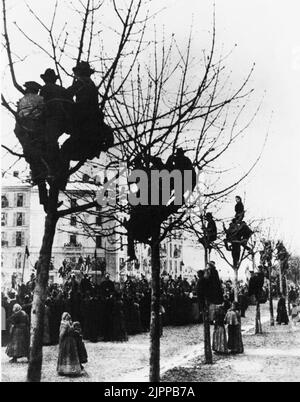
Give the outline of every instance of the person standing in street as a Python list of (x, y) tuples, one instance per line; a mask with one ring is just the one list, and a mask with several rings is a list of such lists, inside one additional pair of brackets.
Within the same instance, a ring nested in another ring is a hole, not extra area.
[(231, 307), (227, 313), (225, 317), (225, 322), (228, 326), (228, 348), (232, 354), (240, 354), (244, 353), (244, 348), (242, 339), (241, 328), (241, 317), (238, 308), (238, 302), (233, 302)]
[(59, 375), (72, 376), (76, 376), (80, 375), (82, 370), (79, 357), (75, 335), (74, 327), (73, 326), (71, 316), (69, 313), (65, 312), (62, 315), (59, 338), (59, 352), (57, 366), (57, 371)]
[(28, 358), (29, 354), (29, 344), (30, 340), (29, 335), (29, 319), (28, 315), (24, 312), (19, 304), (15, 304), (13, 308), (13, 312), (12, 316), (8, 320), (10, 326), (9, 333), (9, 342), (7, 346), (6, 353), (11, 358), (10, 363), (16, 363), (18, 358), (24, 357)]

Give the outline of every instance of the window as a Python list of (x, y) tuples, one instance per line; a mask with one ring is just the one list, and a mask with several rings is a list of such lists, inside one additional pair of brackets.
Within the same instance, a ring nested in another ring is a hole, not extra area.
[(7, 213), (1, 213), (1, 225), (3, 226), (7, 226)]
[(173, 257), (172, 253), (173, 249), (172, 244), (170, 244), (170, 257), (172, 258)]
[(82, 179), (82, 180), (84, 183), (88, 183), (90, 179), (90, 176), (87, 174), (83, 174)]
[(18, 232), (20, 231), (16, 232), (16, 247), (20, 247), (24, 245), (24, 232)]
[(17, 204), (16, 206), (19, 207), (23, 207), (24, 205), (24, 194), (20, 193), (18, 193), (17, 196), (17, 201), (16, 205)]
[(97, 205), (96, 208), (96, 214), (97, 212), (96, 219), (96, 224), (97, 226), (101, 226), (102, 224), (102, 218), (101, 214), (102, 208), (100, 205)]
[(1, 232), (1, 243), (2, 247), (8, 247), (7, 233), (5, 232)]
[(96, 224), (97, 226), (101, 226), (102, 224), (102, 217), (100, 214), (96, 216)]
[(21, 269), (22, 267), (22, 253), (17, 253), (15, 260), (15, 268), (17, 271)]
[(77, 244), (77, 236), (75, 235), (70, 235), (70, 245), (72, 246), (76, 246)]
[(70, 203), (71, 208), (73, 208), (77, 207), (77, 200), (76, 199), (72, 199), (71, 198)]
[(171, 274), (173, 268), (172, 261), (169, 261), (169, 270)]
[(2, 208), (8, 208), (9, 206), (9, 204), (8, 199), (6, 195), (2, 195), (1, 199), (2, 203)]
[(96, 248), (102, 248), (102, 236), (97, 235), (96, 238)]
[(17, 213), (16, 216), (16, 226), (21, 226), (25, 225), (25, 214), (23, 213)]
[(76, 226), (77, 225), (77, 221), (76, 216), (71, 216), (70, 223), (71, 226)]

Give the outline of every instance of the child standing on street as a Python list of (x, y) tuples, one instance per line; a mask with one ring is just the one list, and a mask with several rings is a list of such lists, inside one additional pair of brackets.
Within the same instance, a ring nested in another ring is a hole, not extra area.
[(86, 363), (87, 363), (88, 359), (87, 353), (83, 340), (81, 326), (79, 322), (74, 322), (73, 325), (74, 331), (74, 335), (76, 342), (78, 355), (81, 367), (82, 370), (83, 368), (83, 364)]

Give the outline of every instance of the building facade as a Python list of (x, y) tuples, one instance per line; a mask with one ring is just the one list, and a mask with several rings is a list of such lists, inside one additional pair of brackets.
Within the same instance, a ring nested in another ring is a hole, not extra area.
[[(1, 271), (2, 287), (11, 287), (14, 282), (24, 279), (25, 283), (35, 271), (35, 264), (38, 259), (43, 237), (45, 214), (43, 208), (39, 203), (38, 189), (27, 182), (23, 182), (17, 177), (7, 179), (2, 179), (1, 240), (2, 249), (1, 256)], [(72, 215), (65, 218), (61, 218), (58, 222), (52, 250), (52, 255), (49, 276), (50, 281), (60, 281), (59, 270), (65, 261), (75, 267), (80, 258), (98, 259), (106, 269), (114, 280), (119, 280), (120, 265), (125, 261), (126, 250), (117, 250), (111, 237), (101, 236), (103, 226), (101, 220), (101, 214), (97, 214), (96, 207), (94, 213), (80, 213), (80, 221), (76, 215)], [(75, 195), (78, 190), (73, 188), (68, 190), (67, 194), (61, 194), (60, 199), (63, 203), (62, 208), (69, 208), (78, 202), (79, 197)], [(94, 227), (94, 234), (83, 231), (83, 223)], [(88, 272), (94, 275), (98, 273)], [(27, 248), (29, 255), (25, 252)]]
[[(151, 253), (150, 246), (142, 244), (136, 244), (136, 253), (138, 261), (134, 263), (127, 263), (127, 234), (112, 234), (107, 236), (107, 224), (103, 222), (101, 213), (97, 213), (98, 208), (94, 208), (93, 213), (85, 212), (59, 219), (53, 245), (49, 277), (50, 281), (61, 282), (59, 270), (65, 262), (77, 269), (79, 260), (96, 259), (111, 276), (112, 280), (121, 281), (126, 280), (127, 275), (140, 278), (142, 273), (149, 279), (151, 275)], [(2, 287), (10, 288), (14, 282), (23, 280), (26, 282), (35, 271), (35, 264), (38, 259), (44, 231), (44, 224), (45, 214), (43, 208), (39, 203), (38, 189), (23, 181), (16, 175), (10, 179), (2, 178), (1, 243), (2, 247), (1, 260), (1, 269)], [(183, 278), (192, 279), (195, 273), (194, 269), (184, 261), (186, 241), (179, 230), (163, 242), (161, 248), (161, 274), (171, 274), (174, 278), (179, 276)], [(64, 209), (80, 205), (81, 200), (80, 193), (91, 190), (92, 183), (82, 183), (80, 187), (68, 185), (67, 192), (60, 195), (60, 200), (64, 204), (60, 207)], [(88, 271), (88, 273), (97, 276), (100, 272)], [(83, 226), (93, 228), (90, 232), (85, 230)]]

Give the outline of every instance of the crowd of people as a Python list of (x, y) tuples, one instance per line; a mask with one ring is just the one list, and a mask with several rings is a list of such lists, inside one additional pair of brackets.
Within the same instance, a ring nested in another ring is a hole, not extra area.
[[(44, 345), (59, 345), (58, 373), (62, 375), (78, 375), (87, 361), (87, 355), (83, 340), (94, 342), (126, 342), (129, 336), (149, 331), (151, 310), (151, 290), (149, 281), (142, 275), (140, 279), (128, 277), (123, 284), (113, 282), (108, 274), (104, 274), (100, 284), (94, 284), (86, 273), (79, 281), (74, 273), (70, 273), (63, 285), (51, 284), (48, 289), (48, 296), (45, 303), (43, 338)], [(210, 262), (206, 270), (198, 272), (198, 276), (191, 281), (181, 277), (175, 279), (166, 274), (161, 276), (161, 305), (160, 309), (161, 327), (161, 335), (163, 335), (163, 326), (186, 325), (203, 322), (204, 299), (209, 300), (209, 323), (214, 324), (213, 349), (216, 353), (243, 353), (243, 344), (241, 334), (241, 317), (245, 317), (246, 310), (253, 301), (251, 295), (255, 290), (253, 274), (247, 284), (240, 283), (238, 302), (234, 302), (234, 292), (231, 280), (225, 281), (220, 280), (214, 263)], [(6, 337), (7, 348), (6, 352), (13, 362), (22, 357), (28, 357), (29, 349), (29, 334), (32, 299), (35, 283), (33, 276), (28, 283), (20, 286), (17, 292), (11, 289), (6, 296), (2, 292), (2, 342)], [(298, 323), (300, 314), (299, 301), (299, 287), (294, 286), (288, 290), (288, 307), (293, 323)], [(287, 324), (289, 321), (285, 298), (281, 294), (278, 301), (277, 324)], [(263, 292), (266, 296), (262, 303), (268, 300), (267, 288), (263, 287)], [(3, 316), (8, 320), (3, 324)], [(228, 325), (228, 335), (224, 328)]]

